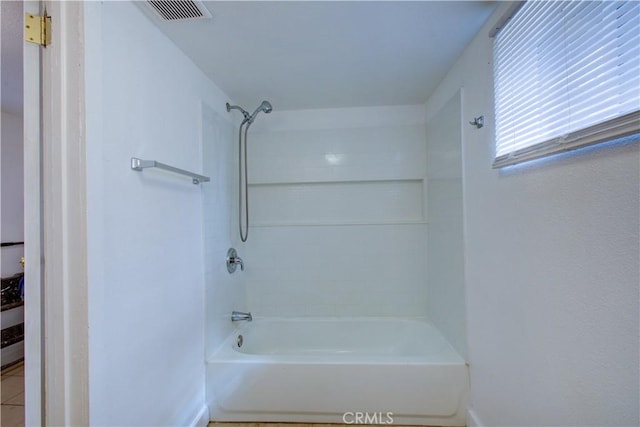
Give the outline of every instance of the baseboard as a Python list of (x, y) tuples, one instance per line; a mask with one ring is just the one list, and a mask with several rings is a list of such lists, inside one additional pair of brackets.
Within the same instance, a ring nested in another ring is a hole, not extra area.
[(477, 414), (471, 409), (468, 410), (467, 421), (467, 427), (484, 427), (484, 423), (482, 423)]
[(199, 412), (198, 413), (188, 425), (188, 426), (193, 427), (207, 427), (209, 422), (209, 410), (207, 405), (203, 405)]

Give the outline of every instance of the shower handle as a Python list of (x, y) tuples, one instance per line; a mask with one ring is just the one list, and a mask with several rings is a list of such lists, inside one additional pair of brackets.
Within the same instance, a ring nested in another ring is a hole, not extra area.
[(244, 271), (244, 267), (243, 260), (237, 255), (237, 251), (233, 248), (230, 248), (227, 253), (226, 263), (227, 269), (230, 274), (235, 272), (238, 264), (239, 264), (242, 271)]

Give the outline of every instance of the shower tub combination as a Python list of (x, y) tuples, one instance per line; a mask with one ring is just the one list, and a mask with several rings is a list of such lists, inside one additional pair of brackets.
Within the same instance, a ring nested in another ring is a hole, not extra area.
[(451, 346), (434, 326), (427, 321), (410, 319), (333, 319), (321, 318), (275, 319), (268, 318), (241, 324), (207, 362), (207, 390), (211, 420), (219, 421), (256, 421), (354, 423), (357, 413), (363, 413), (380, 424), (408, 424), (454, 426), (465, 426), (469, 383), (465, 361)]

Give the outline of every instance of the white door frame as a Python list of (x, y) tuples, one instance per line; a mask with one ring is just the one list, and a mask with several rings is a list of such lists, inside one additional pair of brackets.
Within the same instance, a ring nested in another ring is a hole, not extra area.
[[(43, 376), (42, 315), (42, 276), (43, 272), (42, 241), (41, 187), (40, 108), (40, 47), (23, 42), (24, 110), (23, 114), (24, 132), (24, 221), (25, 291), (25, 377), (25, 425), (30, 426), (43, 425)], [(24, 13), (40, 14), (40, 1), (24, 1)]]
[(39, 14), (45, 6), (52, 19), (51, 44), (45, 48), (25, 42), (24, 52), (25, 194), (25, 255), (27, 262), (25, 270), (26, 283), (25, 300), (25, 383), (26, 425), (33, 426), (89, 426), (88, 339), (88, 287), (86, 241), (86, 179), (84, 87), (84, 6), (81, 2), (25, 1), (25, 12)]

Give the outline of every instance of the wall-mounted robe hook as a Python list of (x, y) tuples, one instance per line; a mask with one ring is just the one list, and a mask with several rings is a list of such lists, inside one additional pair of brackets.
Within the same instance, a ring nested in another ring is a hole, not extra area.
[(475, 118), (474, 119), (474, 120), (469, 122), (469, 123), (479, 129), (483, 127), (484, 125), (484, 117), (483, 115)]

